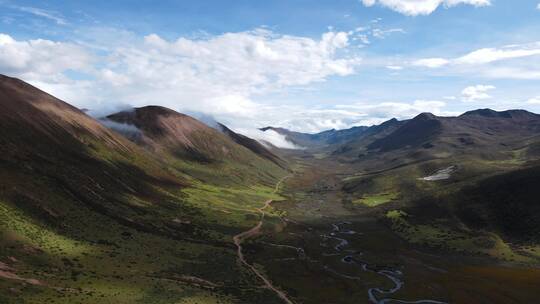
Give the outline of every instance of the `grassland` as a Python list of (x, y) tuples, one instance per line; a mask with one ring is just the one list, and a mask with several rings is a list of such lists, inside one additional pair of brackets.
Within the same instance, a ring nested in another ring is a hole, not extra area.
[(504, 261), (516, 263), (530, 264), (534, 265), (540, 263), (540, 255), (535, 249), (527, 246), (512, 245), (506, 242), (497, 234), (490, 232), (484, 232), (474, 231), (458, 227), (452, 227), (453, 223), (449, 222), (441, 221), (422, 224), (414, 224), (408, 219), (409, 215), (405, 212), (401, 210), (391, 210), (386, 213), (386, 218), (390, 220), (392, 229), (410, 243), (440, 250), (449, 250), (454, 252), (472, 254), (480, 256), (487, 256)]
[(380, 193), (378, 194), (365, 196), (365, 197), (355, 200), (352, 203), (356, 205), (363, 205), (369, 207), (375, 207), (388, 203), (397, 199), (399, 194), (397, 193)]
[[(254, 164), (221, 163), (213, 165), (179, 162), (167, 168), (168, 173), (180, 180), (182, 184), (165, 181), (165, 177), (154, 178), (155, 174), (163, 174), (163, 164), (141, 155), (120, 156), (95, 143), (89, 157), (101, 160), (91, 169), (80, 168), (81, 172), (96, 172), (92, 180), (73, 171), (49, 169), (66, 182), (63, 189), (53, 177), (37, 175), (33, 163), (27, 163), (26, 169), (20, 170), (5, 164), (0, 174), (1, 185), (0, 207), (0, 303), (190, 303), (205, 304), (216, 303), (258, 302), (260, 298), (274, 298), (258, 288), (258, 279), (238, 264), (231, 236), (257, 223), (258, 215), (255, 209), (261, 207), (267, 199), (281, 200), (280, 196), (274, 192), (274, 182), (288, 173), (261, 160), (258, 170), (251, 168)], [(95, 182), (104, 172), (116, 172), (118, 167), (127, 169), (116, 180), (101, 178)], [(120, 164), (132, 163), (145, 171), (135, 173), (141, 180), (131, 180), (129, 174), (134, 168)], [(66, 189), (77, 189), (77, 197), (72, 192)], [(23, 187), (32, 191), (22, 191)]]

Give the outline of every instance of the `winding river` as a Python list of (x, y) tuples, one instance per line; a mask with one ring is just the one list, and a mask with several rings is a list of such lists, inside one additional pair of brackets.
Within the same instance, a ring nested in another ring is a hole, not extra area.
[[(367, 263), (360, 260), (358, 257), (362, 255), (360, 251), (352, 249), (346, 249), (349, 245), (349, 241), (344, 238), (348, 235), (360, 234), (355, 231), (343, 228), (351, 224), (350, 222), (341, 222), (332, 225), (332, 230), (329, 234), (322, 235), (323, 239), (332, 239), (338, 242), (333, 248), (334, 252), (323, 254), (326, 256), (332, 256), (341, 257), (341, 262), (346, 264), (358, 266), (363, 271), (376, 273), (389, 279), (395, 286), (389, 289), (384, 289), (375, 287), (368, 290), (369, 302), (376, 304), (398, 303), (421, 304), (447, 304), (444, 302), (433, 300), (427, 300), (407, 301), (390, 298), (391, 295), (397, 292), (403, 287), (404, 283), (401, 277), (404, 275), (398, 270), (387, 269), (383, 270), (376, 270)], [(336, 275), (353, 280), (359, 280), (361, 278), (342, 274), (326, 266), (325, 267), (326, 270)]]
[[(358, 259), (363, 254), (359, 250), (348, 248), (350, 244), (346, 237), (353, 235), (362, 234), (353, 230), (344, 228), (352, 224), (349, 222), (340, 222), (331, 225), (333, 229), (327, 234), (320, 235), (325, 240), (333, 240), (337, 242), (332, 248), (334, 252), (324, 253), (323, 256), (332, 257), (339, 257), (343, 263), (359, 267), (362, 271), (375, 273), (385, 277), (392, 281), (394, 287), (388, 289), (384, 289), (376, 287), (370, 288), (368, 292), (369, 301), (374, 304), (400, 303), (417, 304), (448, 304), (444, 302), (433, 300), (427, 300), (407, 301), (395, 299), (389, 297), (401, 289), (404, 284), (401, 271), (389, 269), (377, 270), (369, 264)], [(265, 287), (273, 292), (284, 302), (288, 304), (295, 304), (282, 289), (278, 288), (261, 272), (254, 266), (246, 261), (243, 250), (243, 242), (260, 234), (266, 213), (265, 209), (271, 205), (272, 200), (267, 200), (264, 205), (256, 210), (261, 215), (260, 220), (256, 226), (233, 237), (233, 241), (237, 248), (238, 261), (244, 266), (250, 270), (263, 281)], [(267, 245), (296, 250), (300, 259), (307, 258), (305, 251), (301, 248), (285, 245), (269, 243), (264, 243)], [(342, 274), (325, 265), (326, 270), (341, 277), (352, 280), (361, 280), (361, 278)], [(287, 176), (278, 181), (274, 189), (274, 193), (278, 192), (280, 184), (290, 176)], [(320, 247), (326, 247), (324, 242), (321, 242)]]

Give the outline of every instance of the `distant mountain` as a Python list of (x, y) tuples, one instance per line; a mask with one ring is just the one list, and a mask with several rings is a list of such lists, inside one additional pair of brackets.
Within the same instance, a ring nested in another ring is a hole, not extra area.
[(523, 146), (529, 141), (534, 142), (536, 136), (540, 136), (540, 115), (521, 110), (512, 110), (499, 112), (488, 109), (482, 109), (465, 113), (458, 117), (439, 117), (429, 113), (423, 113), (409, 120), (403, 121), (392, 120), (370, 128), (357, 137), (336, 148), (334, 154), (354, 158), (370, 155), (386, 156), (395, 158), (399, 155), (410, 155), (406, 158), (431, 158), (445, 156), (467, 155), (474, 157), (500, 158), (506, 151)]
[(423, 113), (405, 123), (393, 132), (383, 138), (377, 139), (367, 146), (368, 149), (373, 150), (387, 151), (407, 147), (416, 147), (424, 144), (433, 139), (442, 132), (443, 126), (442, 120), (430, 113)]
[(313, 134), (292, 131), (282, 128), (266, 127), (259, 130), (265, 131), (272, 130), (286, 137), (286, 139), (301, 147), (310, 148), (322, 148), (328, 146), (336, 145), (344, 143), (360, 136), (369, 127), (360, 126), (342, 130), (337, 130), (333, 129)]
[(538, 114), (533, 113), (523, 110), (517, 110), (497, 111), (490, 109), (480, 109), (476, 110), (470, 111), (464, 113), (459, 117), (473, 117), (478, 116), (476, 117), (497, 118), (503, 118), (521, 120), (525, 120), (538, 119)]
[(352, 138), (344, 144), (334, 147), (333, 155), (337, 156), (342, 155), (347, 155), (352, 156), (354, 159), (363, 153), (361, 151), (368, 149), (366, 147), (377, 140), (385, 137), (392, 133), (406, 122), (398, 120), (394, 118), (380, 124), (369, 127), (363, 132), (357, 136)]

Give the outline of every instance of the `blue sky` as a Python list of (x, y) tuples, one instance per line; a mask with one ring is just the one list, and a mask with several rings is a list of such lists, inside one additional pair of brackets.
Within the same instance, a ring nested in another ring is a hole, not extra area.
[(315, 132), (320, 130), (378, 123), (393, 117), (405, 119), (425, 111), (443, 115), (455, 115), (467, 110), (488, 107), (496, 109), (525, 108), (540, 113), (540, 0), (342, 0), (200, 1), (145, 1), (0, 1), (0, 73), (19, 77), (77, 106), (90, 109), (97, 115), (131, 106), (158, 104), (189, 113), (204, 113), (250, 135), (257, 136), (252, 130), (265, 125), (282, 126), (301, 131)]

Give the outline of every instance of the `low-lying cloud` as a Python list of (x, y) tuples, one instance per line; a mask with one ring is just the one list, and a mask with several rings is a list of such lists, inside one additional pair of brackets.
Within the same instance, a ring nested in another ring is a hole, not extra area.
[(103, 118), (98, 120), (102, 125), (119, 133), (127, 137), (127, 138), (134, 139), (138, 138), (142, 135), (142, 131), (137, 128), (136, 126), (129, 124), (119, 123), (111, 120), (109, 119)]
[(301, 147), (288, 140), (287, 140), (286, 136), (279, 133), (273, 130), (264, 131), (257, 129), (238, 129), (234, 131), (254, 139), (260, 142), (264, 145), (268, 143), (279, 148), (286, 149), (304, 149)]

